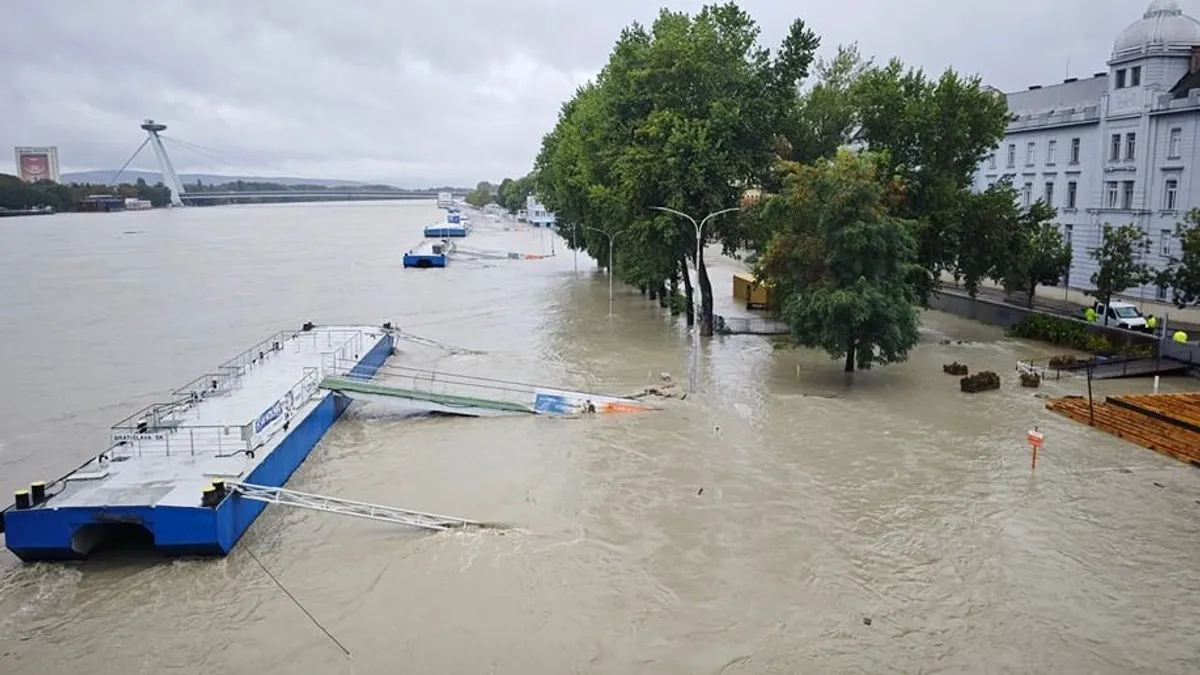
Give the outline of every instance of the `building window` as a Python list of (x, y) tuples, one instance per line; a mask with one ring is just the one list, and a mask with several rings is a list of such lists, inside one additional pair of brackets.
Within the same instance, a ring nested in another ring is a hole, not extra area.
[(1163, 205), (1163, 209), (1167, 211), (1177, 211), (1178, 183), (1178, 179), (1167, 179), (1165, 182), (1165, 187)]
[(1173, 232), (1165, 229), (1160, 231), (1160, 255), (1165, 258), (1169, 258), (1171, 255), (1171, 247)]
[(1028, 142), (1027, 147), (1026, 166), (1032, 166), (1035, 164), (1036, 148), (1036, 142)]
[(1126, 69), (1121, 69), (1116, 71), (1116, 75), (1115, 88), (1120, 89), (1125, 88), (1126, 84)]
[(1122, 187), (1122, 193), (1121, 208), (1124, 210), (1131, 210), (1133, 206), (1134, 186), (1134, 181), (1124, 181)]
[(1032, 198), (1032, 183), (1024, 183), (1022, 194), (1022, 206), (1027, 208), (1031, 206)]
[(1140, 86), (1141, 74), (1141, 66), (1136, 66), (1130, 69), (1130, 76), (1129, 87), (1136, 87)]
[(1156, 299), (1159, 301), (1167, 301), (1167, 286), (1161, 283), (1157, 284), (1156, 291)]
[(1110, 161), (1117, 161), (1120, 159), (1121, 141), (1121, 134), (1113, 134), (1111, 138), (1110, 157)]
[(1073, 224), (1065, 224), (1064, 227), (1065, 232), (1064, 236), (1065, 238), (1065, 242), (1068, 248), (1072, 248), (1073, 238)]
[(1174, 159), (1181, 158), (1182, 128), (1171, 128), (1169, 136), (1169, 142), (1168, 157)]
[(1133, 160), (1136, 150), (1136, 133), (1127, 133), (1125, 137), (1125, 160), (1129, 161)]
[(1054, 202), (1054, 182), (1046, 182), (1044, 188), (1044, 202), (1049, 206), (1053, 206)]
[(1016, 148), (1016, 144), (1008, 144), (1007, 161), (1007, 167), (1011, 168), (1015, 167)]
[(1056, 154), (1057, 140), (1049, 140), (1047, 144), (1047, 158), (1046, 160), (1048, 165), (1054, 165), (1056, 161)]
[(1080, 160), (1081, 142), (1081, 138), (1073, 138), (1071, 142), (1070, 159), (1070, 164), (1078, 164)]
[(997, 165), (996, 153), (994, 151), (989, 157), (989, 169), (996, 169)]
[(1119, 186), (1117, 182), (1113, 181), (1106, 182), (1106, 208), (1111, 209), (1117, 209), (1119, 191)]
[(1067, 185), (1067, 200), (1066, 207), (1072, 209), (1076, 208), (1077, 198), (1077, 181), (1070, 181)]

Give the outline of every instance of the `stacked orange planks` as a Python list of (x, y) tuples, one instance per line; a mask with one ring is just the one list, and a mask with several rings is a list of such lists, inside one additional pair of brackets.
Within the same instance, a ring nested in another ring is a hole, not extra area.
[[(1192, 429), (1200, 426), (1200, 393), (1182, 394), (1147, 394), (1112, 397), (1128, 405), (1143, 409), (1155, 416), (1097, 399), (1094, 402), (1095, 426), (1111, 434), (1187, 462), (1200, 463), (1200, 434)], [(1085, 397), (1072, 396), (1047, 401), (1047, 409), (1085, 424), (1089, 423), (1089, 404)]]

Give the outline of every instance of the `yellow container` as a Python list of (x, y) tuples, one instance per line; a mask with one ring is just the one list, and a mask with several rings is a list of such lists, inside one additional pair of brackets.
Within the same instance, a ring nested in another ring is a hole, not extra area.
[(760, 283), (751, 275), (744, 273), (734, 273), (733, 278), (733, 294), (734, 298), (745, 302), (748, 309), (758, 308), (763, 309), (771, 308), (771, 300), (769, 288), (765, 285)]

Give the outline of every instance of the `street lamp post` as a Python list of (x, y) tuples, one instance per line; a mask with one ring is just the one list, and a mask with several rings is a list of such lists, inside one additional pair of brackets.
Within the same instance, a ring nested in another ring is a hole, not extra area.
[(701, 260), (704, 225), (711, 219), (717, 216), (740, 210), (740, 207), (733, 207), (710, 213), (698, 222), (692, 216), (677, 210), (661, 206), (653, 206), (652, 209), (670, 213), (684, 218), (690, 222), (694, 227), (696, 239), (696, 252), (695, 263), (697, 275), (696, 284), (693, 331), (692, 350), (692, 357), (689, 372), (689, 392), (695, 392), (698, 366), (699, 344), (699, 336), (702, 308), (700, 287), (700, 271), (699, 264)]
[(613, 316), (613, 254), (615, 239), (622, 231), (619, 231), (610, 233), (610, 232), (593, 227), (587, 226), (583, 226), (587, 229), (591, 229), (608, 237), (610, 245), (608, 251), (608, 275), (609, 287), (608, 291), (609, 309), (609, 316)]

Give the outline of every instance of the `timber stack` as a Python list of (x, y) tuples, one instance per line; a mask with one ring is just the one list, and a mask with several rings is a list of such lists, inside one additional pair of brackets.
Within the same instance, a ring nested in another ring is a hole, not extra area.
[(1145, 394), (1114, 396), (1094, 400), (1091, 411), (1087, 397), (1071, 396), (1049, 400), (1046, 405), (1047, 409), (1087, 425), (1094, 419), (1094, 426), (1116, 436), (1200, 467), (1200, 393), (1171, 393), (1167, 394)]

